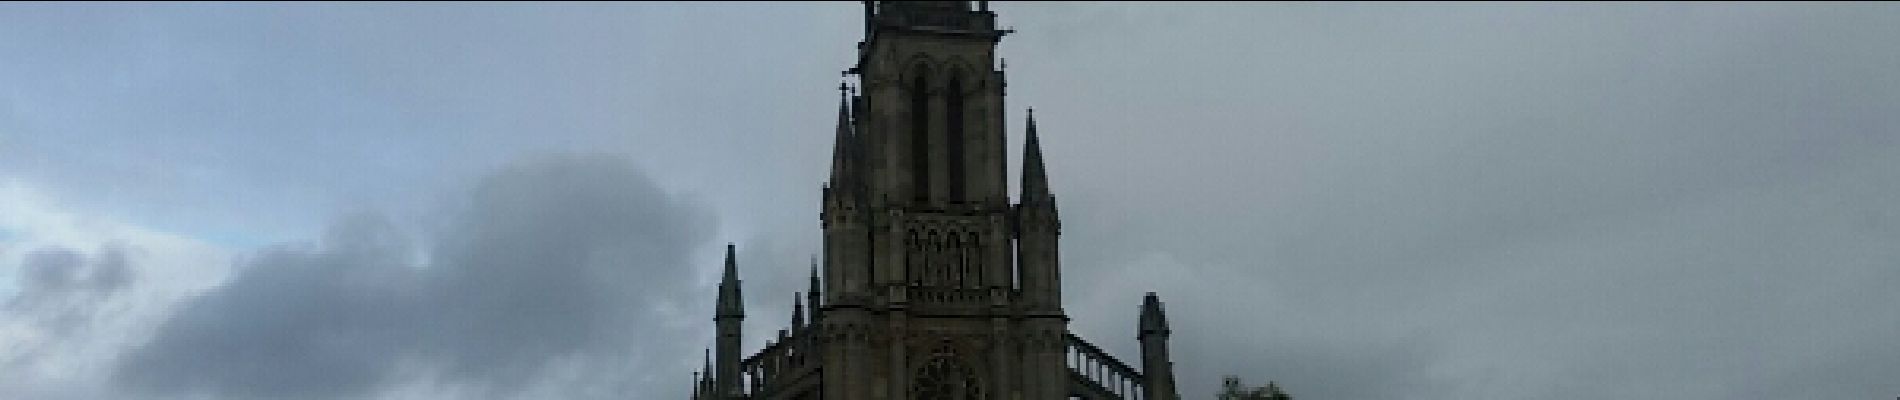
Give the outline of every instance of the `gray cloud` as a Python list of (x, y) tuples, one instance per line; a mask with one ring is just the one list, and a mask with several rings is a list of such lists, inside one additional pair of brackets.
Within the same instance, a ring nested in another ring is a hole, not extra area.
[(1884, 38), (1900, 36), (1893, 6), (1800, 7), (1758, 4), (1717, 7), (1676, 5), (1423, 7), (1406, 5), (1143, 8), (1022, 6), (1016, 13), (1023, 31), (1012, 46), (1012, 91), (1034, 99), (1053, 183), (1065, 202), (1065, 271), (1077, 329), (1130, 355), (1135, 294), (1157, 289), (1170, 304), (1185, 394), (1206, 398), (1224, 373), (1280, 382), (1301, 398), (1884, 398), (1896, 395), (1896, 348), (1880, 337), (1900, 327), (1899, 293), (1874, 289), (1900, 282), (1900, 233), (1892, 207), (1900, 197), (1899, 78), (1885, 71), (1900, 68)]
[[(56, 337), (68, 336), (78, 329), (84, 328), (91, 322), (99, 304), (133, 283), (135, 279), (127, 253), (132, 251), (123, 245), (109, 244), (99, 248), (94, 254), (87, 254), (75, 249), (61, 246), (47, 246), (24, 252), (19, 266), (20, 286), (18, 291), (0, 305), (0, 309), (32, 323), (36, 328)], [(29, 363), (29, 359), (4, 361)]]
[[(691, 356), (691, 350), (642, 345), (680, 334), (679, 328), (669, 328), (656, 308), (686, 294), (692, 283), (688, 255), (709, 236), (709, 213), (662, 192), (625, 160), (601, 156), (555, 157), (516, 165), (483, 180), (457, 209), (464, 210), (451, 222), (436, 230), (425, 261), (397, 227), (378, 217), (360, 216), (339, 220), (319, 247), (272, 249), (251, 259), (229, 283), (184, 304), (147, 344), (131, 352), (119, 368), (116, 380), (135, 390), (156, 395), (206, 393), (238, 398), (328, 398), (365, 396), (408, 377), (409, 369), (419, 366), (437, 379), (489, 396), (506, 397), (527, 390), (560, 362), (578, 362), (586, 367), (581, 381), (624, 389), (649, 372), (638, 368), (661, 363), (669, 373), (672, 361)], [(558, 392), (567, 397), (601, 397), (602, 393)]]
[[(1076, 330), (1123, 358), (1134, 358), (1134, 312), (1141, 292), (1158, 291), (1169, 304), (1184, 395), (1206, 399), (1224, 373), (1279, 382), (1302, 399), (1636, 398), (1641, 399), (1889, 398), (1900, 393), (1897, 298), (1900, 185), (1900, 58), (1892, 51), (1900, 9), (1890, 4), (1270, 4), (1145, 5), (999, 2), (1010, 74), (1011, 127), (1021, 127), (1021, 107), (1036, 106), (1053, 185), (1063, 202), (1066, 291)], [(10, 8), (0, 14), (0, 72), (20, 83), (0, 104), (0, 170), (100, 204), (136, 204), (134, 215), (240, 239), (272, 236), (353, 197), (403, 210), (433, 208), (425, 190), (528, 149), (591, 149), (630, 154), (667, 187), (702, 193), (723, 218), (718, 235), (740, 243), (753, 348), (781, 324), (816, 243), (817, 188), (826, 162), (836, 74), (850, 59), (857, 7), (448, 7), (411, 5), (308, 8)], [(255, 255), (232, 285), (192, 303), (124, 364), (120, 380), (159, 394), (206, 390), (237, 397), (361, 394), (408, 382), (412, 364), (456, 382), (516, 389), (564, 353), (597, 370), (573, 398), (640, 392), (676, 398), (710, 333), (704, 314), (712, 292), (677, 284), (591, 295), (583, 254), (632, 254), (644, 244), (597, 245), (531, 220), (548, 219), (612, 236), (597, 220), (552, 211), (467, 213), (409, 245), (381, 222), (338, 223), (336, 238), (310, 248), (284, 248)], [(682, 335), (659, 333), (596, 306), (604, 298), (678, 318)], [(252, 349), (297, 357), (226, 358), (278, 369), (192, 364), (195, 350)], [(716, 260), (665, 255), (651, 265), (701, 265), (691, 281), (705, 283)], [(475, 204), (539, 204), (530, 199), (491, 194), (463, 200)], [(555, 264), (547, 277), (501, 266)], [(337, 389), (278, 382), (303, 376)]]

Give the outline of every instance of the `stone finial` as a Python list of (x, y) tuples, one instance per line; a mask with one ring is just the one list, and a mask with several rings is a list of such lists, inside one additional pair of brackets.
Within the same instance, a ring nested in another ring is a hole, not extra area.
[(1158, 334), (1165, 335), (1170, 333), (1162, 304), (1154, 292), (1148, 292), (1144, 298), (1140, 314), (1140, 331), (1141, 335)]
[(729, 242), (726, 249), (724, 270), (718, 293), (716, 318), (743, 318), (745, 313), (741, 296), (741, 288), (736, 269), (735, 246)]
[(1021, 195), (1025, 203), (1044, 200), (1051, 197), (1037, 131), (1033, 108), (1029, 108), (1026, 125), (1026, 143), (1024, 152), (1023, 171), (1021, 186)]

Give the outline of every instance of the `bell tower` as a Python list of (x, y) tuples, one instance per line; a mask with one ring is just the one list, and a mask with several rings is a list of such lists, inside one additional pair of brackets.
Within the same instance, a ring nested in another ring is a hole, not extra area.
[[(845, 333), (847, 344), (827, 347), (826, 361), (837, 360), (844, 368), (825, 367), (826, 381), (867, 382), (847, 388), (827, 387), (827, 399), (907, 399), (948, 394), (961, 398), (1059, 398), (1065, 389), (1048, 383), (1064, 382), (1061, 339), (1066, 327), (1051, 271), (1022, 271), (1018, 267), (1019, 214), (1010, 200), (1004, 113), (1005, 77), (996, 62), (996, 45), (1009, 32), (995, 28), (996, 17), (983, 2), (953, 1), (865, 2), (865, 38), (858, 45), (857, 63), (845, 73), (857, 79), (856, 92), (846, 89), (840, 107), (832, 175), (825, 192), (823, 221), (826, 234), (824, 321), (828, 332), (864, 332), (863, 340)], [(1053, 248), (1053, 234), (1026, 242)]]
[(1026, 120), (1019, 199), (1010, 199), (1004, 74), (996, 57), (997, 44), (1009, 31), (996, 28), (996, 17), (982, 1), (876, 1), (864, 3), (864, 37), (840, 90), (830, 175), (823, 189), (820, 217), (824, 246), (802, 305), (793, 302), (790, 325), (749, 357), (737, 351), (744, 316), (737, 272), (730, 247), (715, 318), (719, 336), (705, 370), (695, 375), (694, 400), (881, 400), (1176, 399), (1167, 348), (1168, 332), (1158, 299), (1150, 295), (1142, 307), (1140, 368), (1118, 360), (1067, 330), (1068, 318), (1062, 304), (1057, 197), (1049, 181), (1033, 109)]
[(995, 14), (960, 1), (922, 1), (918, 2), (865, 2), (866, 39), (859, 43), (858, 61), (846, 74), (857, 77), (857, 92), (847, 89), (840, 107), (832, 177), (825, 190), (825, 228), (827, 232), (827, 281), (837, 285), (827, 291), (827, 304), (907, 308), (911, 305), (959, 303), (967, 311), (986, 308), (993, 299), (1010, 306), (1009, 292), (1015, 285), (1003, 115), (1004, 74), (993, 67), (996, 44), (1006, 32), (993, 28)]
[(878, 201), (943, 210), (985, 205), (998, 206), (1006, 203), (1002, 73), (994, 68), (996, 45), (1007, 32), (993, 29), (995, 14), (970, 9), (970, 2), (928, 1), (920, 2), (867, 2), (867, 38), (859, 44), (858, 63), (848, 72), (859, 77), (865, 109), (858, 122), (866, 128), (869, 162), (877, 167), (869, 188)]

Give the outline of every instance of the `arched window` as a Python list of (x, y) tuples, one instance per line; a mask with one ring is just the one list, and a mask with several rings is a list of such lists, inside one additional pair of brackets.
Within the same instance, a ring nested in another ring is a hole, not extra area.
[(968, 286), (974, 288), (980, 288), (984, 286), (981, 247), (978, 240), (978, 235), (974, 232), (967, 233), (964, 259), (970, 271), (971, 275), (968, 279)]
[(945, 244), (949, 241), (947, 235), (941, 235), (933, 231), (928, 239), (931, 247), (930, 254), (930, 264), (933, 270), (932, 280), (929, 284), (935, 286), (942, 286), (948, 283), (946, 268)]
[(919, 66), (910, 91), (911, 123), (911, 156), (914, 191), (915, 198), (920, 202), (928, 200), (930, 194), (928, 141), (929, 111), (926, 76), (928, 71)]
[(948, 196), (951, 201), (964, 201), (965, 183), (965, 153), (964, 110), (965, 106), (961, 76), (952, 76), (945, 88), (946, 117), (947, 125), (946, 136), (948, 179)]
[(965, 246), (960, 235), (955, 232), (950, 232), (949, 237), (950, 243), (947, 250), (948, 256), (946, 272), (948, 278), (945, 285), (954, 288), (961, 288), (963, 285), (963, 280), (966, 276)]
[(975, 400), (983, 398), (982, 389), (972, 370), (948, 355), (941, 355), (932, 359), (917, 371), (912, 390), (913, 398), (923, 400)]
[(938, 265), (941, 246), (941, 239), (935, 230), (926, 230), (922, 245), (924, 250), (919, 253), (923, 254), (923, 265), (924, 271), (923, 284), (927, 286), (935, 286), (941, 278), (939, 272), (941, 268)]
[(909, 249), (906, 262), (907, 266), (906, 273), (908, 280), (914, 285), (922, 284), (921, 279), (923, 275), (923, 244), (919, 234), (915, 229), (908, 232), (908, 242), (906, 247)]

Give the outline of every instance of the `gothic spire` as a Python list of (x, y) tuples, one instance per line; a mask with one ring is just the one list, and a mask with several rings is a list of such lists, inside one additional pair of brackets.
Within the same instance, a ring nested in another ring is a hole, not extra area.
[(819, 313), (821, 294), (820, 280), (818, 275), (817, 262), (815, 255), (813, 255), (811, 263), (808, 292), (806, 294), (808, 299), (807, 304), (811, 309), (812, 321), (817, 321)]
[(735, 246), (729, 242), (726, 251), (724, 271), (719, 288), (716, 316), (718, 318), (743, 318), (744, 314), (741, 293), (740, 281), (737, 276), (735, 254)]
[(1154, 292), (1147, 292), (1141, 307), (1138, 338), (1141, 347), (1142, 371), (1145, 382), (1143, 398), (1154, 399), (1180, 399), (1179, 393), (1176, 387), (1171, 360), (1167, 347), (1167, 343), (1170, 332), (1161, 303)]
[(1024, 203), (1037, 202), (1049, 200), (1051, 196), (1049, 188), (1032, 107), (1028, 111), (1026, 133), (1026, 142), (1023, 163), (1023, 175), (1021, 185), (1021, 196)]
[(791, 326), (794, 331), (802, 329), (804, 324), (804, 309), (802, 302), (797, 293), (795, 293), (794, 300), (794, 309), (793, 309)]
[(833, 161), (831, 172), (831, 189), (835, 191), (853, 191), (858, 182), (853, 179), (857, 169), (855, 157), (855, 139), (851, 121), (849, 86), (841, 82), (840, 88), (841, 97), (836, 128), (836, 136), (834, 140)]
[(1144, 298), (1140, 314), (1140, 335), (1145, 336), (1151, 334), (1168, 334), (1169, 330), (1164, 311), (1157, 295), (1153, 292), (1148, 292)]
[(707, 398), (707, 396), (712, 396), (712, 349), (705, 349), (705, 368), (701, 368), (701, 372), (697, 372), (693, 373), (693, 378), (699, 385), (696, 390), (702, 398)]

